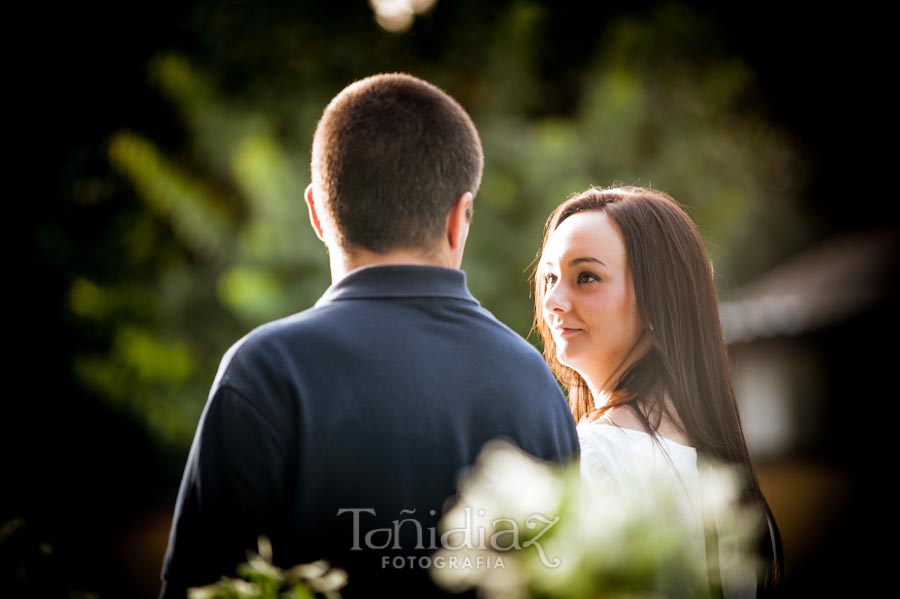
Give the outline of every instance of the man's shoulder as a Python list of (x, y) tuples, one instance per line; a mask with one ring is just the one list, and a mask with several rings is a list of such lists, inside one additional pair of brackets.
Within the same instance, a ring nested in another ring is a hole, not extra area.
[(335, 304), (317, 305), (283, 317), (260, 324), (245, 335), (247, 342), (263, 345), (303, 331), (312, 331), (339, 317), (337, 313), (340, 307)]
[(543, 362), (543, 358), (535, 346), (508, 325), (499, 319), (487, 309), (480, 305), (477, 309), (481, 314), (483, 319), (490, 324), (492, 331), (496, 337), (509, 346), (516, 349), (530, 359), (537, 359)]
[(332, 321), (331, 306), (314, 306), (302, 311), (257, 325), (231, 344), (222, 357), (216, 379), (220, 379), (227, 373), (243, 370), (259, 368), (266, 364), (273, 366), (278, 363), (278, 357), (295, 352), (297, 347), (296, 341), (305, 338), (307, 344), (315, 345), (315, 335), (326, 328), (326, 324)]
[[(398, 318), (394, 311), (385, 309), (390, 303), (376, 301), (331, 302), (318, 305), (284, 317), (258, 325), (232, 344), (223, 358), (220, 370), (232, 365), (233, 370), (271, 368), (276, 364), (295, 363), (304, 357), (315, 359), (311, 354), (321, 355), (325, 353), (348, 355), (367, 347), (366, 336), (378, 336), (381, 340), (419, 334), (428, 335), (435, 333), (431, 327), (423, 326), (423, 320)], [(505, 356), (518, 364), (539, 367), (545, 364), (540, 352), (517, 332), (494, 316), (491, 312), (481, 305), (466, 306), (464, 318), (456, 320), (460, 330), (449, 335), (451, 342), (468, 346), (476, 344), (492, 351), (495, 357)], [(442, 320), (445, 315), (435, 314), (434, 319)]]
[[(351, 332), (361, 322), (371, 325), (381, 324), (392, 329), (422, 326), (422, 311), (418, 311), (416, 318), (403, 318), (392, 308), (394, 302), (375, 299), (363, 299), (354, 301), (339, 301), (317, 305), (304, 310), (257, 326), (239, 341), (252, 347), (262, 347), (289, 338), (303, 337), (307, 339), (323, 334), (332, 339)], [(477, 332), (529, 353), (540, 354), (533, 345), (482, 305), (473, 302), (463, 304), (463, 312), (456, 314), (460, 327), (468, 327), (473, 336)], [(425, 320), (431, 318), (444, 320), (446, 315), (438, 311), (431, 315), (430, 310), (424, 310)], [(448, 299), (450, 303), (460, 305), (456, 300)]]

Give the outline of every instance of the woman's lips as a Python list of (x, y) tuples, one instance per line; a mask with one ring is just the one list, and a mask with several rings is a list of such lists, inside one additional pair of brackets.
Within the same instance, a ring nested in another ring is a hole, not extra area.
[(561, 327), (554, 327), (554, 329), (560, 337), (566, 337), (574, 335), (582, 331), (583, 330), (579, 328)]

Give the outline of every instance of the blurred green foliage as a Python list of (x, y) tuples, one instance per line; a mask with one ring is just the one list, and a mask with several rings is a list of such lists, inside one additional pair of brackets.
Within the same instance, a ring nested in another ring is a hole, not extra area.
[(805, 183), (803, 157), (784, 132), (766, 120), (758, 106), (753, 72), (739, 58), (723, 53), (711, 25), (678, 4), (666, 4), (648, 16), (623, 16), (597, 28), (593, 52), (567, 70), (579, 73), (574, 85), (559, 85), (541, 69), (542, 55), (567, 39), (549, 40), (545, 28), (554, 5), (519, 1), (502, 3), (440, 2), (405, 35), (380, 32), (366, 6), (318, 15), (312, 3), (261, 18), (245, 3), (201, 3), (185, 25), (198, 43), (190, 52), (161, 51), (148, 67), (149, 78), (179, 116), (184, 139), (160, 141), (152, 131), (121, 130), (109, 141), (108, 159), (142, 204), (139, 213), (120, 228), (113, 252), (136, 274), (103, 281), (76, 275), (69, 291), (69, 309), (79, 319), (107, 332), (110, 342), (72, 357), (76, 375), (99, 394), (139, 415), (164, 443), (188, 444), (220, 358), (227, 347), (257, 324), (310, 307), (329, 284), (326, 252), (309, 227), (302, 195), (308, 180), (309, 145), (316, 120), (329, 99), (351, 80), (380, 71), (407, 71), (437, 83), (461, 101), (479, 126), (487, 164), (464, 263), (470, 288), (488, 309), (525, 336), (532, 318), (526, 270), (539, 247), (545, 217), (562, 199), (591, 185), (627, 184), (650, 185), (667, 191), (687, 206), (705, 237), (723, 289), (756, 273), (809, 236), (809, 216), (801, 213), (796, 200)]
[(270, 540), (263, 535), (258, 541), (259, 553), (250, 552), (248, 561), (238, 566), (237, 571), (238, 577), (223, 576), (219, 581), (205, 586), (189, 588), (187, 594), (189, 599), (314, 599), (319, 596), (325, 599), (341, 599), (340, 591), (347, 583), (348, 577), (345, 570), (338, 568), (331, 568), (327, 561), (321, 560), (306, 564), (299, 564), (287, 570), (282, 570), (272, 563), (273, 550)]

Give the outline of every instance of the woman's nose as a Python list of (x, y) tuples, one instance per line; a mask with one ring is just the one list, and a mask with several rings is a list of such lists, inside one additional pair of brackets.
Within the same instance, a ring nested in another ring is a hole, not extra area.
[(549, 312), (558, 313), (565, 312), (571, 308), (571, 304), (566, 295), (562, 285), (558, 283), (546, 289), (544, 300), (544, 309)]

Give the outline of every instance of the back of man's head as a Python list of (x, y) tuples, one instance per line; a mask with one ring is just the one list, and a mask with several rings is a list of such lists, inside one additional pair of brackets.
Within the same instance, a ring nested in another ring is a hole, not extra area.
[(380, 74), (355, 82), (339, 93), (326, 108), (315, 132), (311, 164), (313, 189), (321, 196), (335, 226), (338, 242), (346, 252), (358, 248), (378, 253), (401, 249), (430, 251), (443, 233), (448, 213), (466, 191), (475, 194), (480, 184), (483, 166), (483, 155), (479, 136), (469, 116), (455, 100), (432, 84), (405, 74)]

